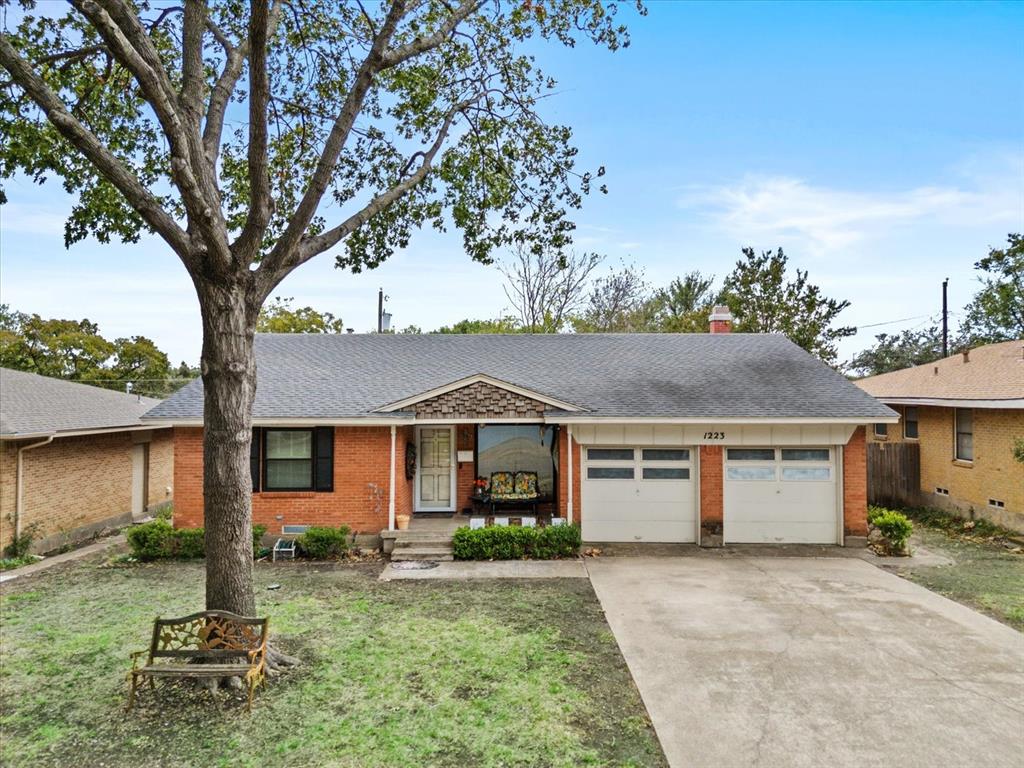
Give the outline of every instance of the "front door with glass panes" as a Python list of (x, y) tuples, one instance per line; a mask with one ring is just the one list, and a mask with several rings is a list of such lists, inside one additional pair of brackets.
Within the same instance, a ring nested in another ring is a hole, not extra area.
[(454, 433), (453, 427), (418, 427), (418, 440), (416, 483), (416, 511), (454, 511), (454, 505)]

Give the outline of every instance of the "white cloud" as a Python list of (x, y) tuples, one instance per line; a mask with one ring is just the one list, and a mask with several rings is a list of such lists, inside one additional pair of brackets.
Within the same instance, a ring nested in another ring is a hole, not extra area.
[(737, 181), (714, 186), (691, 187), (678, 201), (680, 207), (697, 211), (716, 228), (743, 242), (796, 244), (816, 254), (839, 252), (862, 240), (884, 237), (896, 228), (932, 220), (944, 227), (991, 227), (1005, 231), (1020, 226), (1024, 213), (1024, 180), (1020, 171), (1023, 159), (1003, 156), (994, 164), (962, 166), (957, 183), (929, 185), (894, 191), (865, 191), (826, 186), (791, 176), (747, 176)]

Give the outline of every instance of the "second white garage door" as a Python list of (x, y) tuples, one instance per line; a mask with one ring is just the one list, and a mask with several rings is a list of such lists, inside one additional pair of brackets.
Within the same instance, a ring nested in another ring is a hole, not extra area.
[(694, 489), (696, 480), (691, 467), (692, 451), (687, 448), (638, 447), (587, 447), (583, 449), (584, 458), (582, 478), (582, 535), (584, 540), (599, 542), (695, 542), (695, 514)]
[(813, 448), (727, 448), (725, 452), (724, 505), (724, 525), (723, 536), (725, 543), (837, 543), (836, 478), (834, 450), (827, 447)]

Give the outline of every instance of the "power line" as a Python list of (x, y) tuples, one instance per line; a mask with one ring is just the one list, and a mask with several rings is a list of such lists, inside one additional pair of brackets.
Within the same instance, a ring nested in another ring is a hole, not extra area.
[(927, 319), (931, 317), (931, 315), (921, 315), (882, 322), (857, 326), (857, 331), (864, 329), (877, 327), (915, 320), (924, 318)]

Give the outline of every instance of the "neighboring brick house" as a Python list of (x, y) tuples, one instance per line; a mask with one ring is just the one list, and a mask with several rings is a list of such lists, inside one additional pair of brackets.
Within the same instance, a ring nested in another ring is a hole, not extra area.
[(44, 552), (84, 539), (104, 529), (124, 525), (171, 501), (173, 484), (173, 444), (171, 430), (164, 425), (139, 420), (142, 415), (161, 401), (18, 371), (0, 368), (0, 548), (8, 546), (17, 533), (33, 532), (33, 551)]
[(920, 503), (980, 516), (1024, 532), (1024, 465), (1014, 459), (1014, 441), (1024, 439), (1024, 339), (983, 346), (931, 363), (856, 381), (861, 388), (900, 412), (901, 424), (873, 426), (867, 438), (875, 444), (918, 442), (920, 454)]
[[(866, 529), (865, 423), (897, 420), (896, 414), (781, 335), (731, 334), (727, 310), (717, 308), (711, 334), (450, 335), (334, 335), (258, 334), (256, 340), (258, 383), (253, 413), (252, 472), (254, 522), (268, 526), (268, 535), (292, 534), (311, 524), (347, 525), (365, 535), (395, 529), (397, 517), (459, 514), (473, 505), (473, 482), (499, 472), (536, 472), (539, 484), (539, 514), (581, 523), (587, 541), (754, 542), (863, 543)], [(145, 417), (175, 425), (175, 525), (197, 526), (203, 523), (202, 470), (203, 384), (197, 380), (169, 398)]]

